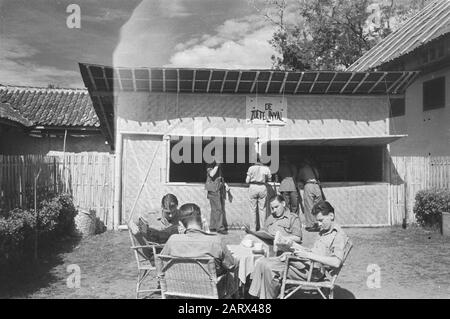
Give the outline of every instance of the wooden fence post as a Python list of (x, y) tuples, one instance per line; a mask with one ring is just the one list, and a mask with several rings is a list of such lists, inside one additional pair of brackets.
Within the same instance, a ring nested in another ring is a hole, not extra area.
[(59, 188), (57, 182), (57, 172), (56, 161), (56, 157), (53, 157), (53, 188), (54, 192), (59, 193)]

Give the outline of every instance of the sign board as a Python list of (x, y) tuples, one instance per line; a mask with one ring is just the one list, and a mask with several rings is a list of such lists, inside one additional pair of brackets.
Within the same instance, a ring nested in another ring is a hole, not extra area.
[(252, 97), (246, 96), (246, 118), (247, 124), (258, 124), (281, 125), (285, 125), (287, 118), (287, 101), (285, 97)]

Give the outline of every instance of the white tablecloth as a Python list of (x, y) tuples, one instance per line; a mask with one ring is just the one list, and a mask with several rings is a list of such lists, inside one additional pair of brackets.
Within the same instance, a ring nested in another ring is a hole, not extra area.
[(260, 258), (265, 256), (262, 254), (255, 254), (252, 252), (252, 248), (248, 248), (243, 246), (239, 244), (240, 245), (227, 245), (228, 249), (229, 249), (233, 256), (239, 263), (239, 272), (238, 276), (242, 284), (245, 284), (247, 276), (253, 272), (256, 263)]

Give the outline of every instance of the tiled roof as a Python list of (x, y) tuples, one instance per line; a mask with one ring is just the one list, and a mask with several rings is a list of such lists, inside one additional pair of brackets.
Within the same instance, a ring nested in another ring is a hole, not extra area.
[(99, 121), (94, 109), (89, 95), (87, 90), (69, 89), (59, 89), (37, 88), (24, 87), (0, 86), (0, 103), (8, 105), (23, 118), (31, 122), (31, 125), (71, 127), (99, 127)]
[(24, 126), (32, 126), (33, 123), (28, 120), (22, 116), (7, 103), (0, 103), (0, 119), (5, 119), (14, 122), (18, 123)]
[(399, 57), (409, 53), (421, 46), (450, 32), (450, 0), (437, 0), (432, 2), (404, 23), (399, 29), (392, 33), (367, 52), (347, 69), (347, 71), (364, 71), (375, 68), (383, 64), (391, 61)]

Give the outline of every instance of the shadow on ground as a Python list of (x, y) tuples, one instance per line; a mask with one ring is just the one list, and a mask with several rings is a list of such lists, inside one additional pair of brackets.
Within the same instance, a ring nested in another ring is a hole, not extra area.
[[(291, 299), (323, 299), (319, 292), (318, 292), (314, 290), (302, 290), (304, 291), (299, 291), (294, 294), (294, 295), (289, 298)], [(334, 299), (356, 299), (355, 295), (350, 291), (340, 286), (336, 285), (334, 289)]]
[(38, 260), (34, 261), (34, 254), (27, 254), (22, 262), (6, 266), (0, 269), (0, 299), (11, 298), (25, 298), (29, 295), (34, 293), (40, 289), (50, 286), (60, 279), (52, 273), (52, 269), (59, 265), (64, 264), (62, 254), (72, 252), (79, 243), (82, 238), (78, 234), (65, 238), (55, 243), (49, 245), (44, 249), (40, 250)]

